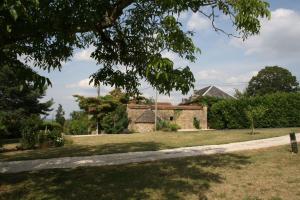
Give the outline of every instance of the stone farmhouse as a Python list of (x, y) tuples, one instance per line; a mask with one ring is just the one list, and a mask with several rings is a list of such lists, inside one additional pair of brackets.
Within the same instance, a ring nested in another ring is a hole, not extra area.
[[(200, 120), (200, 125), (201, 129), (207, 129), (207, 107), (205, 106), (185, 105), (181, 105), (175, 106), (170, 103), (158, 103), (157, 108), (157, 114), (158, 120), (165, 120), (176, 124), (180, 126), (184, 130), (195, 129), (193, 122), (195, 118)], [(155, 128), (155, 105), (128, 104), (127, 107), (127, 111), (130, 122), (129, 126), (129, 130), (144, 133), (148, 132), (152, 132)]]

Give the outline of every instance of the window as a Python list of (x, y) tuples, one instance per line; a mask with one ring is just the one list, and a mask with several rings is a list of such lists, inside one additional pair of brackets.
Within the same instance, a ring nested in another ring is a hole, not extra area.
[(170, 121), (173, 121), (173, 116), (170, 116)]

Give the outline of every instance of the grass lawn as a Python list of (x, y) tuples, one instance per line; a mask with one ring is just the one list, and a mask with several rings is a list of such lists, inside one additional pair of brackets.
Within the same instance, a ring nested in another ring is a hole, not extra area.
[(190, 158), (174, 159), (157, 162), (151, 162), (139, 164), (134, 164), (118, 166), (96, 167), (89, 167), (75, 169), (47, 170), (36, 172), (30, 172), (14, 174), (0, 174), (0, 199), (7, 200), (26, 199), (54, 199), (58, 200), (69, 199), (118, 199), (122, 200), (127, 199), (180, 199), (197, 200), (201, 199), (256, 200), (264, 199), (265, 200), (300, 200), (300, 154), (291, 154), (289, 150), (290, 146), (281, 146), (273, 148), (229, 154), (220, 155), (202, 156)]
[(96, 136), (82, 137), (72, 137), (68, 136), (67, 139), (72, 142), (63, 147), (57, 148), (44, 149), (24, 151), (16, 151), (0, 153), (0, 161), (17, 160), (60, 157), (73, 156), (81, 156), (101, 154), (119, 153), (124, 152), (142, 151), (157, 150), (171, 148), (202, 145), (217, 144), (221, 144), (251, 140), (287, 135), (290, 131), (300, 132), (300, 128), (280, 128), (276, 129), (257, 129), (258, 134), (253, 135), (249, 134), (250, 130), (232, 130), (210, 131), (188, 132), (177, 132), (171, 133), (164, 132), (141, 134), (136, 133), (134, 134), (108, 135), (110, 134)]

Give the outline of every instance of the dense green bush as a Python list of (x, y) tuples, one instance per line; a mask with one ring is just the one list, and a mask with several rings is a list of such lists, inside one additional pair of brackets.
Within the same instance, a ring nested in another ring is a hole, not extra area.
[[(194, 104), (203, 105), (207, 106), (207, 118), (208, 124), (210, 127), (210, 122), (212, 118), (211, 109), (213, 105), (220, 102), (224, 100), (225, 99), (214, 97), (206, 96), (204, 96), (199, 97), (195, 99), (191, 102), (189, 103), (193, 105)], [(199, 123), (199, 129), (201, 128)], [(197, 128), (196, 126), (195, 128)], [(195, 124), (194, 125), (195, 127)]]
[(163, 120), (158, 120), (157, 123), (157, 130), (166, 131), (171, 131), (176, 132), (179, 128), (180, 130), (180, 126), (174, 123), (170, 123), (169, 121)]
[(104, 133), (114, 134), (121, 133), (126, 129), (127, 129), (129, 122), (128, 116), (126, 111), (126, 107), (123, 105), (119, 105), (114, 112), (110, 112), (102, 119), (101, 124), (102, 129), (106, 132)]
[(50, 142), (50, 146), (52, 146), (59, 147), (64, 145), (64, 139), (61, 133), (62, 132), (56, 129), (53, 130), (49, 132), (48, 133), (47, 137), (49, 142)]
[(38, 143), (38, 134), (40, 130), (41, 124), (42, 126), (42, 121), (38, 115), (33, 115), (29, 117), (28, 117), (22, 121), (22, 126), (21, 131), (22, 129), (21, 136), (21, 147), (24, 149), (30, 149), (35, 148)]
[(259, 106), (263, 106), (267, 110), (263, 116), (255, 121), (255, 127), (260, 128), (283, 127), (295, 127), (300, 126), (300, 93), (276, 93), (268, 95), (253, 97), (229, 100), (220, 101), (212, 106), (211, 111), (210, 127), (217, 129), (227, 129), (248, 128), (250, 127), (250, 123), (246, 115), (246, 109), (250, 106), (255, 107)]
[(38, 136), (38, 132), (31, 131), (33, 130), (29, 128), (27, 128), (22, 131), (22, 137), (20, 142), (21, 144), (21, 148), (24, 149), (32, 149), (36, 147), (39, 142)]
[(91, 125), (92, 121), (89, 120), (88, 115), (81, 111), (75, 111), (71, 113), (71, 119), (65, 122), (64, 131), (67, 134), (76, 135), (80, 135), (89, 134), (89, 129)]
[(21, 145), (21, 149), (32, 149), (36, 148), (53, 147), (59, 147), (64, 145), (64, 139), (60, 131), (56, 129), (55, 129), (51, 131), (46, 131), (42, 130), (34, 132), (33, 133), (31, 129), (26, 129), (22, 131)]
[(26, 119), (24, 123), (24, 127), (22, 131), (21, 144), (21, 148), (24, 149), (30, 149), (44, 147), (59, 146), (63, 146), (64, 142), (61, 132), (61, 126), (56, 124), (57, 123), (48, 123), (48, 125), (51, 124), (49, 128), (45, 129), (45, 123), (42, 122), (38, 116), (33, 117)]
[(63, 127), (58, 122), (52, 121), (44, 121), (43, 124), (42, 124), (40, 129), (43, 130), (50, 130), (48, 131), (56, 130), (63, 131)]
[(88, 120), (71, 120), (69, 123), (69, 132), (67, 133), (74, 135), (80, 135), (89, 134), (89, 124), (90, 124)]
[(195, 117), (194, 116), (193, 123), (193, 124), (196, 129), (200, 129), (201, 128), (200, 125), (200, 120)]

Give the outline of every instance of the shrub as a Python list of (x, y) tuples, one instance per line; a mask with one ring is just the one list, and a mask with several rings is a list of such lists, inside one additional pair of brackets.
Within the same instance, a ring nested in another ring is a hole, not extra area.
[(50, 146), (48, 140), (48, 132), (50, 131), (45, 132), (47, 131), (41, 131), (43, 130), (39, 131), (38, 138), (38, 143), (39, 147), (48, 147)]
[(176, 124), (172, 123), (170, 123), (169, 126), (170, 131), (177, 132), (178, 129), (180, 129), (180, 126)]
[(89, 123), (85, 121), (79, 120), (71, 120), (69, 126), (69, 133), (73, 135), (81, 135), (88, 134), (89, 127)]
[(55, 129), (51, 131), (48, 134), (48, 138), (50, 142), (51, 146), (59, 147), (64, 145), (64, 139), (60, 131), (59, 130), (55, 130)]
[(58, 130), (62, 131), (63, 129), (63, 127), (57, 122), (48, 121), (44, 121), (40, 128), (42, 130), (47, 130), (51, 131), (54, 130)]
[(126, 107), (122, 105), (119, 105), (116, 109), (116, 110), (107, 114), (106, 115), (102, 120), (101, 122), (101, 126), (105, 132), (106, 133), (112, 133), (114, 134), (121, 133), (126, 129), (127, 129), (129, 123), (128, 116), (126, 111)]
[(200, 129), (200, 120), (195, 117), (194, 116), (193, 123), (193, 124), (196, 129)]
[(73, 135), (79, 135), (88, 134), (91, 123), (88, 118), (88, 115), (83, 112), (79, 111), (75, 111), (71, 113), (71, 120), (67, 120), (65, 123), (64, 130), (65, 133)]
[(1, 138), (0, 139), (0, 153), (3, 149), (3, 146)]
[(157, 125), (157, 130), (166, 131), (166, 132), (171, 131), (176, 132), (179, 128), (180, 130), (180, 126), (174, 123), (170, 123), (169, 121), (163, 120), (158, 120)]
[(42, 122), (39, 116), (37, 115), (33, 115), (23, 120), (21, 136), (21, 148), (24, 149), (30, 149), (35, 148), (38, 144), (39, 143), (38, 138), (39, 132)]
[(31, 130), (33, 129), (27, 128), (22, 131), (22, 137), (20, 142), (21, 144), (21, 148), (24, 149), (32, 149), (36, 147), (38, 143), (38, 132), (35, 132)]
[(266, 111), (263, 116), (254, 122), (254, 126), (258, 128), (266, 128), (289, 127), (295, 127), (300, 126), (300, 93), (276, 93), (263, 96), (251, 97), (244, 97), (240, 99), (227, 100), (221, 101), (213, 105), (211, 109), (211, 116), (210, 127), (217, 129), (227, 129), (246, 128), (250, 127), (251, 124), (248, 119), (245, 111), (246, 111), (248, 107), (256, 107), (260, 106), (265, 108)]

